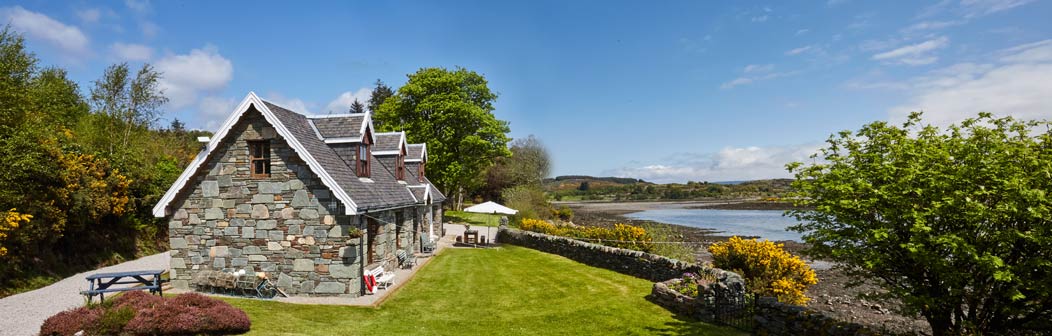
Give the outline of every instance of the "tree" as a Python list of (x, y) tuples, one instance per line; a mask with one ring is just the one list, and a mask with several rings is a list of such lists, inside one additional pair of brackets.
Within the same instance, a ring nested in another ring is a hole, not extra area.
[(511, 156), (497, 158), (492, 166), (486, 170), (485, 184), (480, 191), (484, 198), (493, 199), (500, 199), (502, 190), (515, 186), (524, 185), (535, 185), (539, 187), (543, 179), (549, 175), (551, 163), (547, 150), (536, 137), (530, 135), (525, 138), (516, 139), (510, 143)]
[(590, 185), (588, 181), (583, 181), (585, 182), (581, 182), (578, 187), (577, 190), (582, 191), (586, 191), (590, 190)]
[(375, 86), (370, 95), (370, 97), (367, 102), (367, 107), (370, 112), (377, 113), (380, 105), (384, 103), (386, 99), (394, 95), (393, 90), (379, 79), (376, 80)]
[(127, 149), (134, 130), (144, 130), (157, 120), (160, 114), (160, 108), (169, 100), (164, 95), (159, 82), (161, 74), (148, 64), (144, 64), (136, 74), (135, 78), (130, 78), (130, 69), (127, 63), (111, 65), (106, 69), (102, 78), (93, 82), (94, 86), (90, 92), (92, 105), (95, 113), (109, 116), (111, 120), (119, 123), (114, 128), (121, 130), (122, 135), (119, 148), (114, 148), (116, 141), (106, 141), (110, 144), (109, 155), (113, 155), (116, 149)]
[(174, 118), (170, 124), (169, 126), (169, 130), (176, 133), (181, 133), (186, 131), (185, 127), (185, 123), (184, 123), (177, 118)]
[[(808, 165), (793, 162), (786, 167), (795, 174), (793, 195), (804, 209), (789, 212), (802, 223), (794, 227), (811, 246), (809, 254), (843, 263), (852, 275), (874, 279), (892, 296), (900, 298), (907, 313), (920, 313), (929, 323), (935, 335), (977, 333), (1017, 328), (1033, 322), (1052, 319), (1052, 218), (1052, 123), (993, 118), (988, 112), (943, 129), (932, 126), (920, 127), (921, 114), (914, 112), (900, 128), (880, 121), (868, 124), (855, 133), (844, 131), (829, 138), (827, 147), (814, 157), (822, 160)], [(1031, 131), (1044, 130), (1035, 137)]]
[(353, 114), (364, 113), (366, 108), (364, 104), (360, 102), (356, 97), (350, 106), (349, 110), (350, 111), (348, 112)]
[(493, 114), (493, 103), (498, 96), (489, 90), (486, 79), (477, 73), (461, 68), (450, 70), (442, 68), (424, 68), (408, 76), (408, 82), (378, 107), (374, 117), (378, 128), (385, 131), (406, 130), (409, 143), (427, 142), (429, 158), (429, 178), (447, 195), (456, 195), (455, 208), (459, 209), (462, 205), (464, 190), (480, 184), (482, 172), (493, 163), (495, 158), (509, 155), (507, 134), (510, 130), (506, 121), (498, 120)]

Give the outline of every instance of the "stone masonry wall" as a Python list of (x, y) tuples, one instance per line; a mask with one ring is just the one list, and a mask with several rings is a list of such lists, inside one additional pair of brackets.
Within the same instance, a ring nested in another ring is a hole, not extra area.
[[(187, 188), (171, 205), (173, 212), (169, 225), (171, 255), (172, 283), (175, 288), (193, 288), (193, 276), (203, 270), (246, 269), (265, 272), (278, 286), (291, 295), (338, 295), (357, 296), (361, 294), (362, 238), (348, 238), (348, 229), (361, 223), (361, 218), (342, 215), (343, 209), (320, 180), (264, 119), (260, 113), (253, 110), (246, 113), (189, 183)], [(251, 178), (249, 170), (249, 154), (247, 140), (270, 140), (271, 160), (271, 175), (267, 178)]]
[(869, 329), (859, 324), (837, 320), (805, 307), (781, 303), (774, 298), (767, 297), (758, 299), (755, 319), (756, 327), (753, 334), (762, 335), (828, 335), (832, 336), (875, 335), (885, 335), (886, 333)]
[(613, 247), (585, 242), (566, 237), (556, 236), (514, 229), (502, 226), (499, 231), (499, 242), (513, 244), (563, 256), (586, 264), (611, 270), (649, 280), (659, 282), (681, 277), (686, 273), (700, 273), (704, 272), (718, 274), (723, 282), (728, 283), (732, 286), (744, 288), (744, 283), (738, 274), (695, 264), (688, 263), (658, 255), (634, 250)]

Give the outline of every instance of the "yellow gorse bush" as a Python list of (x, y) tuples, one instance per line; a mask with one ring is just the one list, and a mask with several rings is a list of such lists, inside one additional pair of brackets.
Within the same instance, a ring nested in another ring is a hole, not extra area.
[(808, 286), (816, 284), (818, 280), (814, 271), (800, 258), (791, 254), (784, 250), (784, 244), (779, 244), (765, 240), (761, 241), (754, 239), (747, 240), (734, 236), (727, 241), (711, 245), (708, 249), (712, 255), (714, 266), (739, 273), (745, 278), (747, 286), (754, 293), (776, 297), (781, 302), (802, 305), (806, 304), (810, 299), (804, 294)]
[[(32, 215), (19, 213), (16, 209), (12, 209), (0, 214), (0, 244), (2, 244), (8, 235), (8, 232), (18, 228), (23, 223), (28, 223), (32, 217)], [(7, 254), (7, 249), (2, 245), (0, 245), (0, 256), (3, 256)]]
[(557, 225), (547, 221), (536, 219), (523, 219), (520, 223), (520, 228), (524, 230), (553, 235), (587, 239), (592, 242), (610, 246), (650, 252), (653, 248), (653, 238), (644, 228), (626, 224), (616, 223), (613, 228), (601, 227), (581, 227), (565, 225)]

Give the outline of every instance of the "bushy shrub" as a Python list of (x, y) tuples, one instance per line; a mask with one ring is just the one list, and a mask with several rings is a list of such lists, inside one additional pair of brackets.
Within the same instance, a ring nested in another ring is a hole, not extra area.
[(566, 225), (557, 225), (547, 221), (535, 219), (523, 219), (520, 224), (521, 229), (545, 234), (578, 238), (583, 238), (588, 241), (609, 246), (638, 250), (646, 252), (653, 250), (653, 239), (644, 228), (632, 225), (617, 223), (612, 228), (602, 227), (582, 227)]
[(563, 206), (557, 209), (553, 208), (551, 210), (553, 217), (557, 218), (563, 221), (572, 221), (574, 214), (571, 208), (567, 206)]
[(44, 321), (39, 334), (43, 336), (62, 335), (73, 335), (78, 332), (83, 330), (87, 330), (98, 322), (102, 315), (103, 310), (97, 307), (80, 307), (67, 310), (50, 317)]
[(172, 298), (164, 298), (141, 292), (128, 292), (105, 304), (92, 307), (82, 307), (60, 313), (48, 319), (41, 328), (41, 335), (71, 335), (83, 329), (89, 335), (193, 335), (206, 334), (213, 335), (240, 334), (248, 331), (251, 325), (247, 314), (225, 302), (194, 293), (182, 294)]
[(709, 251), (713, 257), (713, 263), (716, 267), (736, 272), (743, 276), (750, 291), (758, 294), (776, 297), (781, 302), (802, 305), (806, 304), (810, 299), (803, 294), (809, 285), (817, 284), (817, 277), (815, 273), (803, 260), (785, 251), (783, 244), (777, 244), (766, 240), (762, 241), (751, 239), (747, 240), (734, 236), (726, 242), (717, 243), (710, 246)]
[(711, 283), (698, 274), (690, 273), (684, 273), (683, 277), (677, 281), (672, 282), (669, 286), (669, 288), (690, 297), (698, 297), (703, 290)]

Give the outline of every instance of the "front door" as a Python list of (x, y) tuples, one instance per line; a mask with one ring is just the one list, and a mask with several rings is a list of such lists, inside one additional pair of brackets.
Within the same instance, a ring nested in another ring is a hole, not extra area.
[(367, 242), (367, 264), (372, 264), (377, 261), (375, 249), (376, 241), (377, 234), (379, 234), (380, 226), (375, 219), (369, 218), (367, 220), (367, 230), (366, 234)]

